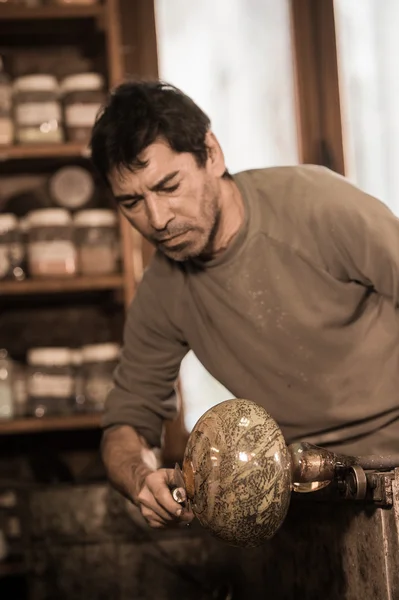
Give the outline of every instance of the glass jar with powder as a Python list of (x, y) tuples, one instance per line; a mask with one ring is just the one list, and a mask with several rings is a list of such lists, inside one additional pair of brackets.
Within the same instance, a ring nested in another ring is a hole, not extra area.
[(33, 348), (28, 351), (27, 359), (28, 367), (27, 383), (28, 403), (28, 414), (40, 418), (49, 415), (66, 414), (71, 412), (73, 404), (74, 388), (74, 378), (70, 350), (65, 347), (49, 348)]
[(115, 273), (118, 269), (119, 255), (119, 243), (117, 227), (117, 216), (114, 211), (105, 209), (95, 209), (91, 210), (80, 211), (75, 214), (74, 220), (76, 240), (78, 252), (78, 263), (80, 273), (86, 275), (99, 275)]
[(28, 245), (27, 252), (29, 272), (34, 277), (68, 277), (76, 274), (77, 266), (77, 259), (71, 215), (66, 209), (42, 209), (30, 212), (27, 217), (28, 237)]
[(65, 118), (65, 125), (67, 137), (69, 141), (87, 144), (90, 140), (92, 128), (95, 122), (96, 116), (105, 100), (104, 85), (104, 79), (99, 73), (82, 73), (69, 76), (62, 81), (60, 86), (63, 99)]
[(85, 409), (89, 412), (101, 412), (104, 408), (105, 402), (108, 395), (113, 386), (113, 374), (118, 362), (120, 351), (120, 345), (112, 343), (99, 344), (87, 345), (82, 348), (82, 360), (83, 390), (85, 401)]
[(15, 129), (15, 135), (17, 143), (59, 143), (63, 141), (62, 118), (62, 112), (59, 97), (59, 89), (57, 79), (51, 75), (27, 75), (15, 79), (13, 86)]

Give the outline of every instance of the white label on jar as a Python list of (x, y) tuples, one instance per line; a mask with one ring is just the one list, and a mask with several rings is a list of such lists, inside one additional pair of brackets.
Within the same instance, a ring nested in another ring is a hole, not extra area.
[(74, 381), (72, 376), (68, 375), (49, 375), (42, 373), (36, 373), (29, 378), (28, 385), (28, 390), (29, 396), (34, 397), (70, 398), (73, 394), (74, 390)]
[(9, 247), (7, 244), (3, 244), (1, 245), (0, 246), (0, 278), (4, 278), (8, 273), (10, 267), (9, 254)]
[(66, 125), (70, 127), (93, 127), (97, 114), (101, 107), (101, 103), (78, 103), (76, 104), (71, 104), (65, 108), (65, 117)]
[(63, 240), (65, 241), (30, 242), (29, 246), (29, 260), (30, 268), (33, 274), (65, 274), (63, 273), (73, 274), (76, 269), (76, 250), (74, 245), (71, 241)]
[(16, 110), (16, 120), (19, 125), (39, 125), (43, 123), (52, 121), (59, 122), (61, 121), (61, 105), (56, 101), (51, 101), (49, 102), (30, 102), (17, 105)]

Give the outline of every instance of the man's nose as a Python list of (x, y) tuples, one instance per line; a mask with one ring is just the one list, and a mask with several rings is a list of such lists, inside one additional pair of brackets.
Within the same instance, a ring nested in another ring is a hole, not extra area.
[(170, 221), (175, 217), (166, 198), (157, 198), (156, 194), (153, 195), (148, 196), (146, 200), (147, 213), (149, 221), (151, 225), (155, 230), (160, 231), (165, 229)]

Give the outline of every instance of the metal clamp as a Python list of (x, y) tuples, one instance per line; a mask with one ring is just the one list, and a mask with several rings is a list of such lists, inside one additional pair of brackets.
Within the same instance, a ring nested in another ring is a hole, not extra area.
[(359, 465), (353, 465), (353, 466), (337, 469), (338, 484), (338, 488), (345, 499), (354, 500), (363, 500), (366, 498), (367, 490), (367, 480), (365, 472)]

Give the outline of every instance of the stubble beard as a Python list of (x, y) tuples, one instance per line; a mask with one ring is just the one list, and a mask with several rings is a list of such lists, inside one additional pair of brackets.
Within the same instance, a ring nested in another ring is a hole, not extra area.
[(187, 242), (183, 242), (170, 249), (161, 247), (160, 250), (169, 258), (177, 262), (184, 262), (194, 259), (209, 260), (212, 256), (212, 251), (215, 237), (219, 228), (220, 218), (220, 214), (218, 198), (214, 190), (209, 190), (208, 186), (205, 186), (203, 197), (210, 193), (210, 200), (204, 204), (204, 210), (200, 220), (206, 225), (194, 230), (196, 234), (196, 239), (193, 243)]

